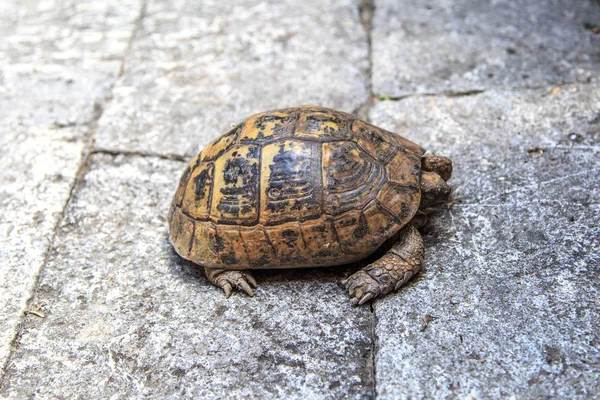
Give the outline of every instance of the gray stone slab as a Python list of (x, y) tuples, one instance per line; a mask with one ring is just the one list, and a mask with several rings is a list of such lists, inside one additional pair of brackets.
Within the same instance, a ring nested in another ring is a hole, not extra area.
[(34, 4), (2, 1), (0, 21), (0, 142), (0, 202), (2, 210), (0, 214), (0, 371), (3, 371), (10, 352), (10, 344), (14, 337), (41, 267), (56, 223), (67, 200), (89, 136), (89, 126), (101, 105), (111, 81), (114, 81), (134, 26), (133, 22), (140, 6), (130, 2), (79, 2), (69, 5), (61, 3), (42, 1)]
[(332, 0), (280, 1), (257, 2), (249, 0), (222, 1), (212, 0), (200, 2), (151, 1), (141, 29), (126, 63), (124, 73), (115, 88), (112, 101), (104, 115), (95, 145), (97, 149), (192, 156), (221, 133), (249, 115), (271, 109), (310, 103), (351, 111), (358, 108), (368, 98), (368, 52), (366, 35), (358, 17), (359, 0), (336, 1)]
[(67, 217), (59, 227), (53, 250), (43, 275), (34, 303), (43, 305), (47, 318), (28, 316), (15, 353), (8, 367), (2, 395), (6, 398), (178, 398), (365, 398), (372, 396), (371, 355), (371, 313), (368, 307), (352, 309), (339, 281), (344, 272), (338, 269), (290, 271), (256, 274), (259, 286), (253, 299), (236, 291), (227, 301), (221, 290), (209, 284), (193, 265), (179, 258), (168, 243), (166, 213), (184, 163), (155, 158), (94, 155), (88, 172), (67, 210)]
[[(453, 206), (433, 216), (426, 233), (426, 260), (422, 273), (404, 289), (375, 303), (376, 329), (376, 376), (378, 397), (383, 399), (464, 397), (487, 398), (591, 398), (599, 392), (600, 357), (598, 321), (600, 317), (599, 253), (600, 243), (600, 120), (599, 85), (569, 85), (561, 88), (515, 91), (492, 91), (464, 97), (417, 96), (396, 102), (378, 102), (372, 111), (371, 120), (427, 146), (435, 152), (452, 157), (455, 164)], [(436, 317), (426, 324), (426, 316)]]
[(522, 0), (506, 2), (489, 2), (474, 0), (437, 0), (425, 2), (386, 0), (375, 0), (372, 37), (373, 51), (373, 88), (377, 95), (402, 96), (413, 93), (434, 93), (478, 90), (487, 88), (535, 86), (561, 83), (595, 81), (600, 73), (597, 50), (600, 46), (600, 36), (592, 31), (590, 24), (598, 24), (600, 20), (600, 5), (594, 0), (571, 1), (567, 0), (539, 1)]

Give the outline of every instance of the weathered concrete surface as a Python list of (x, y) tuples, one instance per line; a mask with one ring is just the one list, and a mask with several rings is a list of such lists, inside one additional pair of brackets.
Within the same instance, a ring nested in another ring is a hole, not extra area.
[[(600, 117), (600, 85), (569, 85), (561, 88), (515, 91), (490, 91), (477, 95), (460, 97), (428, 96), (413, 97), (397, 102), (378, 102), (371, 112), (372, 121), (402, 134), (454, 159), (454, 206), (434, 216), (426, 236), (426, 261), (423, 272), (403, 291), (375, 303), (376, 329), (376, 377), (378, 397), (384, 399), (409, 398), (508, 398), (591, 398), (600, 393), (600, 333), (597, 322), (600, 318), (600, 253)], [(424, 327), (426, 314), (436, 318)]]
[(352, 112), (367, 99), (368, 57), (366, 34), (359, 20), (359, 0), (308, 0), (299, 2), (294, 0), (259, 2), (248, 0), (223, 1), (211, 0), (202, 2), (186, 1), (151, 1), (141, 29), (126, 62), (124, 74), (113, 91), (113, 100), (104, 115), (95, 146), (99, 149), (192, 156), (222, 132), (251, 114), (271, 109), (310, 103), (333, 107)]
[(45, 304), (46, 319), (27, 316), (24, 330), (7, 373), (2, 396), (15, 399), (35, 396), (45, 398), (301, 398), (363, 398), (371, 395), (371, 314), (369, 308), (351, 308), (339, 282), (340, 274), (329, 271), (256, 275), (260, 285), (254, 299), (237, 292), (227, 301), (221, 290), (211, 285), (188, 263), (176, 256), (167, 241), (166, 213), (183, 163), (152, 158), (95, 155), (81, 187), (67, 209), (67, 217), (61, 224), (34, 303)]
[(596, 80), (600, 72), (599, 55), (600, 35), (594, 33), (587, 24), (598, 24), (600, 20), (600, 4), (593, 0), (555, 0), (543, 2), (524, 0), (504, 2), (490, 2), (474, 0), (437, 0), (422, 2), (407, 0), (375, 0), (372, 37), (373, 55), (373, 89), (376, 95), (402, 96), (416, 92), (431, 93), (466, 91), (496, 87), (516, 87)]
[(0, 122), (0, 283), (0, 371), (2, 371), (9, 354), (9, 346), (15, 335), (28, 299), (32, 296), (35, 279), (42, 265), (52, 233), (70, 192), (88, 138), (89, 126), (93, 119), (97, 103), (102, 101), (111, 82), (115, 78), (134, 26), (133, 22), (140, 6), (133, 2), (79, 2), (70, 5), (62, 2), (41, 1), (34, 5), (2, 0), (0, 4)]
[[(6, 375), (0, 377), (0, 398), (372, 398), (471, 398), (594, 398), (600, 390), (599, 321), (599, 202), (600, 92), (597, 80), (599, 35), (594, 33), (599, 7), (594, 1), (506, 2), (391, 2), (377, 1), (371, 38), (374, 94), (398, 96), (420, 92), (439, 93), (374, 104), (370, 118), (455, 160), (454, 206), (434, 217), (426, 235), (427, 261), (423, 272), (401, 292), (376, 302), (374, 315), (368, 307), (350, 308), (339, 280), (351, 271), (339, 269), (255, 273), (261, 287), (252, 300), (236, 292), (229, 301), (192, 266), (175, 255), (166, 241), (166, 210), (183, 164), (148, 154), (190, 156), (230, 124), (255, 111), (310, 102), (351, 111), (368, 99), (368, 40), (358, 15), (359, 3), (369, 10), (370, 1), (200, 2), (150, 2), (108, 107), (100, 121), (96, 150), (147, 154), (142, 157), (95, 154), (61, 219), (82, 154), (89, 151), (93, 122), (120, 66), (141, 5), (133, 2), (0, 2), (0, 204), (0, 364), (12, 351)], [(13, 348), (8, 349), (28, 300), (46, 316), (28, 315)], [(438, 92), (463, 92), (492, 87), (504, 88), (473, 96), (449, 97)], [(541, 85), (545, 89), (520, 91), (517, 87)], [(38, 288), (34, 283), (40, 267), (45, 271)], [(57, 238), (47, 251), (58, 220)], [(425, 315), (436, 317), (423, 326)], [(566, 81), (584, 84), (556, 86)]]

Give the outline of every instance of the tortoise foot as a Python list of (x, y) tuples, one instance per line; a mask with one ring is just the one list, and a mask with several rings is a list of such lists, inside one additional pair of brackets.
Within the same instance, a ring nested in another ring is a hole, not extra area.
[(349, 293), (351, 303), (354, 305), (361, 305), (370, 300), (386, 293), (384, 285), (375, 279), (364, 270), (359, 270), (348, 278), (342, 281)]
[(242, 290), (252, 297), (254, 294), (252, 287), (257, 288), (257, 282), (249, 272), (245, 271), (214, 269), (205, 268), (205, 272), (210, 282), (223, 289), (227, 298), (229, 298), (232, 292), (233, 288), (237, 288), (238, 290)]
[(424, 257), (422, 237), (414, 226), (410, 225), (406, 228), (398, 242), (385, 254), (381, 258), (350, 276), (342, 282), (346, 287), (350, 296), (352, 304), (359, 305), (398, 289), (409, 280), (412, 276), (418, 272)]

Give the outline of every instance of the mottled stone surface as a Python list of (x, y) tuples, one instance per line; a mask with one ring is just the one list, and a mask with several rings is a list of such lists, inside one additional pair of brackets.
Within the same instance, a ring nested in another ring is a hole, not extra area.
[[(454, 164), (454, 206), (433, 216), (426, 234), (426, 261), (422, 273), (403, 291), (375, 303), (377, 392), (380, 398), (432, 398), (449, 397), (502, 398), (514, 395), (518, 398), (590, 398), (599, 392), (600, 357), (598, 321), (600, 317), (600, 254), (600, 179), (600, 85), (568, 85), (561, 88), (515, 91), (489, 91), (482, 94), (460, 97), (413, 97), (397, 102), (378, 102), (370, 113), (373, 121), (421, 143), (428, 143), (432, 151), (452, 157)], [(436, 318), (425, 326), (426, 314)]]
[[(595, 0), (486, 2), (472, 0), (419, 2), (378, 0), (276, 1), (53, 1), (19, 2), (0, 0), (0, 339), (0, 399), (43, 398), (382, 398), (594, 398), (599, 392), (600, 255), (600, 87), (598, 83), (600, 5)], [(426, 261), (422, 273), (398, 293), (364, 307), (352, 308), (339, 280), (358, 267), (255, 272), (260, 287), (252, 299), (236, 291), (228, 301), (194, 266), (178, 257), (167, 242), (166, 212), (184, 163), (169, 159), (190, 157), (230, 125), (252, 113), (309, 102), (364, 113), (377, 123), (455, 160), (453, 207), (434, 215), (425, 233)], [(372, 95), (406, 99), (369, 103)], [(82, 165), (82, 156), (92, 152), (89, 163)], [(27, 307), (39, 314), (23, 314)]]
[(593, 24), (600, 24), (600, 4), (594, 0), (583, 0), (575, 2), (568, 0), (537, 1), (523, 0), (514, 1), (438, 0), (419, 2), (408, 0), (376, 0), (372, 34), (373, 58), (373, 89), (376, 95), (401, 96), (415, 92), (430, 93), (466, 91), (497, 87), (518, 87), (595, 80), (600, 72), (599, 54), (600, 36), (593, 32)]
[(166, 213), (183, 163), (150, 158), (94, 155), (90, 167), (59, 228), (54, 247), (34, 302), (45, 305), (46, 319), (29, 316), (10, 365), (2, 394), (8, 398), (42, 397), (87, 398), (318, 398), (369, 397), (372, 392), (371, 359), (371, 314), (369, 308), (351, 308), (339, 282), (340, 270), (289, 272), (256, 275), (260, 286), (254, 299), (237, 292), (228, 300), (190, 264), (179, 259), (167, 241)]
[(358, 11), (359, 0), (309, 0), (300, 2), (291, 0), (260, 2), (248, 0), (223, 1), (211, 0), (202, 2), (184, 1), (151, 1), (137, 38), (126, 61), (124, 73), (113, 92), (113, 99), (106, 111), (96, 141), (96, 148), (114, 151), (130, 151), (191, 156), (232, 125), (252, 114), (270, 109), (286, 107), (309, 103), (332, 107), (351, 112), (367, 100), (368, 64), (366, 34), (360, 22)]
[(31, 297), (36, 277), (42, 265), (55, 226), (67, 200), (88, 139), (89, 127), (119, 69), (120, 62), (132, 33), (134, 20), (139, 8), (134, 2), (65, 2), (43, 1), (27, 4), (3, 0), (0, 4), (0, 176), (0, 342), (0, 372), (4, 368), (17, 327), (22, 319), (27, 300)]

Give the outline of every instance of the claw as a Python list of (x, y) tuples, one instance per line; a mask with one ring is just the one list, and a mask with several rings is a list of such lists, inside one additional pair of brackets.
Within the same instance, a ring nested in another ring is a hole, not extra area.
[(255, 296), (254, 295), (252, 288), (249, 285), (245, 280), (241, 279), (237, 281), (237, 286), (243, 290), (251, 297)]
[(246, 278), (251, 285), (255, 288), (258, 286), (256, 281), (254, 277), (252, 275), (248, 274), (247, 274)]
[(232, 292), (232, 287), (230, 283), (226, 282), (222, 287), (225, 292), (226, 298), (229, 298)]
[(350, 301), (352, 304), (353, 305), (357, 305), (359, 301), (359, 299), (355, 297), (354, 297), (350, 299)]
[(341, 281), (342, 285), (347, 285), (349, 278), (345, 278), (347, 279), (344, 279)]
[(362, 298), (358, 303), (358, 305), (361, 305), (370, 300), (374, 297), (374, 295), (373, 293), (369, 293), (362, 297)]

